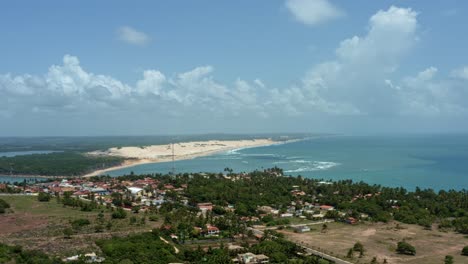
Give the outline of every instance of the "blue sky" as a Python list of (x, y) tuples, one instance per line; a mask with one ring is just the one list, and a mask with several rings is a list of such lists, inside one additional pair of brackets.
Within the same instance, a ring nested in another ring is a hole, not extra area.
[(468, 4), (463, 1), (344, 1), (322, 0), (244, 1), (172, 1), (165, 1), (22, 1), (4, 2), (0, 11), (0, 123), (9, 125), (0, 129), (0, 136), (150, 134), (229, 132), (243, 133), (264, 132), (329, 132), (352, 133), (422, 132), (465, 132), (468, 126), (462, 123), (468, 116), (468, 35), (466, 31)]

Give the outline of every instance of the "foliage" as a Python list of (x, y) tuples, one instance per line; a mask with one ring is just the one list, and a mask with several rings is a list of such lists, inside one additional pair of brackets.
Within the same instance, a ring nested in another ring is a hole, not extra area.
[(414, 255), (416, 254), (416, 250), (415, 247), (408, 243), (404, 241), (400, 241), (402, 242), (398, 242), (396, 251), (400, 254), (410, 255)]
[(66, 228), (63, 230), (64, 238), (70, 239), (71, 237), (74, 233), (74, 231), (70, 228)]
[(162, 263), (179, 262), (178, 258), (175, 255), (174, 247), (165, 243), (157, 236), (151, 233), (143, 233), (145, 234), (134, 235), (124, 238), (115, 237), (107, 240), (99, 240), (95, 243), (101, 248), (107, 263), (118, 263), (126, 259), (130, 259), (135, 263)]
[(38, 263), (45, 264), (55, 264), (62, 263), (60, 259), (54, 259), (41, 252), (37, 251), (24, 250), (18, 246), (10, 246), (0, 243), (0, 263), (7, 263), (30, 264), (28, 263), (34, 264)]
[(42, 202), (46, 202), (50, 201), (51, 197), (51, 195), (47, 193), (43, 192), (39, 192), (38, 197), (38, 201)]
[(150, 221), (151, 221), (155, 222), (159, 220), (159, 217), (156, 215), (150, 215), (148, 219)]
[(466, 247), (463, 247), (461, 254), (465, 256), (468, 256), (468, 246), (464, 246)]
[(112, 218), (117, 219), (122, 219), (126, 218), (127, 214), (123, 208), (119, 207), (120, 208), (116, 208), (118, 209), (112, 213)]
[(445, 255), (444, 264), (452, 264), (454, 263), (453, 256), (447, 255), (446, 257)]
[(10, 206), (5, 200), (1, 199), (0, 200), (0, 214), (5, 213), (6, 211), (6, 209), (10, 208)]
[(40, 175), (55, 176), (66, 175), (73, 176), (82, 175), (91, 171), (105, 167), (110, 167), (120, 164), (124, 159), (120, 157), (106, 156), (92, 156), (83, 154), (76, 152), (57, 152), (55, 153), (43, 154), (23, 155), (11, 157), (0, 157), (0, 174), (9, 174), (11, 173), (25, 175)]
[(352, 250), (358, 252), (359, 252), (359, 257), (362, 257), (364, 254), (364, 245), (363, 247), (362, 243), (358, 242), (356, 242), (353, 247)]
[(78, 219), (71, 221), (71, 224), (74, 229), (78, 229), (84, 226), (90, 225), (90, 221), (87, 219), (82, 218)]

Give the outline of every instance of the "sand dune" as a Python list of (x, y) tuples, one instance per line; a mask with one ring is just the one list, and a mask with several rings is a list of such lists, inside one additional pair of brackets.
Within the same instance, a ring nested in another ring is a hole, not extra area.
[(173, 145), (174, 151), (171, 144), (161, 145), (155, 145), (140, 147), (131, 147), (113, 148), (103, 151), (97, 151), (89, 152), (90, 155), (96, 155), (115, 156), (127, 158), (129, 159), (119, 166), (97, 171), (84, 176), (87, 177), (105, 174), (105, 172), (147, 163), (167, 162), (172, 160), (172, 154), (174, 154), (174, 160), (181, 160), (199, 157), (240, 148), (263, 146), (265, 146), (277, 143), (270, 139), (255, 139), (251, 140), (217, 140), (188, 142), (176, 143)]

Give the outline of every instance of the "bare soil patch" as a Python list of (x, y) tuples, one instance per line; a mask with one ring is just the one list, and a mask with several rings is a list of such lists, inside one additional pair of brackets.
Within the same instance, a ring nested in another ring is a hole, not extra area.
[[(380, 223), (363, 223), (356, 225), (351, 225), (340, 223), (335, 223), (329, 224), (327, 232), (323, 233), (318, 230), (314, 230), (306, 233), (295, 233), (290, 230), (280, 230), (288, 239), (345, 259), (348, 250), (358, 241), (364, 245), (365, 251), (365, 257), (359, 258), (356, 252), (354, 259), (348, 259), (349, 261), (357, 263), (369, 263), (375, 256), (381, 264), (385, 258), (390, 263), (427, 264), (435, 264), (443, 263), (444, 258), (447, 254), (454, 256), (455, 263), (468, 263), (468, 258), (460, 255), (462, 248), (468, 244), (468, 239), (461, 234), (457, 234), (452, 232), (443, 232), (436, 230), (424, 230), (421, 226), (413, 225), (399, 224), (401, 228), (396, 228), (396, 222), (386, 224)], [(395, 252), (397, 242), (404, 240), (416, 247), (416, 256), (410, 256), (400, 255)]]

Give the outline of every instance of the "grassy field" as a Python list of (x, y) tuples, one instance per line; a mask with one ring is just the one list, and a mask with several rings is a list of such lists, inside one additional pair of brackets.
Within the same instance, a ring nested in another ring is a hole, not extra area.
[[(99, 238), (105, 238), (147, 231), (160, 226), (161, 222), (153, 222), (146, 220), (145, 224), (141, 224), (141, 219), (145, 216), (143, 213), (137, 214), (128, 213), (127, 219), (111, 219), (111, 211), (104, 209), (104, 224), (105, 228), (100, 232), (96, 232), (96, 227), (98, 224), (97, 217), (100, 211), (84, 212), (80, 210), (69, 207), (65, 207), (54, 199), (47, 202), (41, 202), (37, 201), (37, 197), (31, 196), (0, 196), (11, 205), (12, 212), (6, 214), (0, 215), (0, 241), (13, 245), (20, 245), (29, 249), (38, 249), (53, 255), (62, 256), (69, 256), (78, 253), (99, 251), (93, 241)], [(64, 229), (73, 227), (70, 222), (77, 219), (89, 219), (90, 225), (73, 229), (74, 233), (70, 239), (64, 238)], [(138, 219), (136, 224), (130, 224), (129, 217), (134, 216)], [(106, 226), (110, 221), (111, 227)]]
[(52, 199), (48, 202), (38, 202), (36, 196), (15, 196), (1, 196), (0, 198), (8, 202), (12, 207), (15, 213), (24, 213), (34, 215), (46, 215), (52, 218), (77, 217), (86, 217), (91, 215), (95, 215), (99, 212), (85, 212), (67, 207), (65, 207), (61, 204), (57, 203), (55, 199)]
[[(438, 264), (443, 263), (445, 255), (452, 255), (456, 263), (468, 263), (468, 257), (460, 255), (462, 248), (468, 244), (468, 240), (465, 236), (451, 232), (441, 232), (437, 230), (425, 230), (419, 226), (413, 225), (399, 224), (401, 228), (396, 228), (396, 223), (361, 223), (357, 225), (350, 225), (342, 223), (328, 223), (328, 231), (322, 232), (320, 227), (315, 229), (310, 232), (297, 234), (290, 230), (284, 230), (280, 231), (289, 239), (293, 241), (331, 254), (339, 257), (344, 258), (351, 247), (358, 241), (364, 245), (365, 251), (365, 257), (359, 258), (356, 252), (354, 259), (347, 259), (354, 263), (370, 263), (373, 257), (377, 257), (379, 263), (383, 263), (384, 257), (390, 263), (427, 264)], [(417, 252), (415, 256), (408, 256), (400, 255), (395, 253), (396, 243), (404, 239), (415, 247)]]

